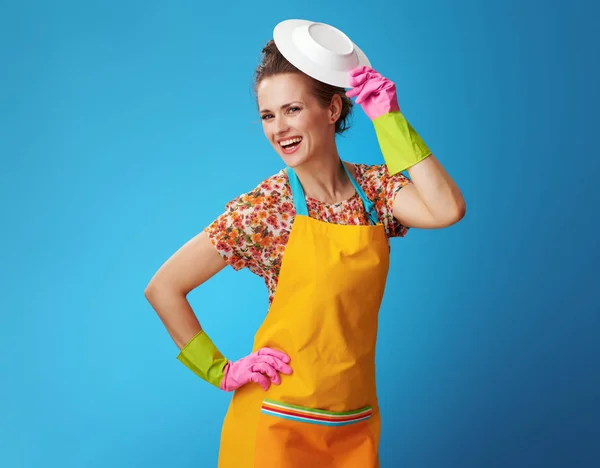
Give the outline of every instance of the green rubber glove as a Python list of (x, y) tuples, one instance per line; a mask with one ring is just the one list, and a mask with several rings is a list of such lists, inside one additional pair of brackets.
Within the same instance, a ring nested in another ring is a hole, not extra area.
[(431, 155), (432, 153), (425, 143), (400, 112), (389, 112), (373, 120), (373, 124), (375, 129), (380, 148), (390, 175), (394, 175), (411, 167)]
[(200, 331), (181, 349), (177, 359), (201, 378), (211, 384), (219, 388), (224, 376), (228, 361), (219, 351), (208, 336), (204, 331)]

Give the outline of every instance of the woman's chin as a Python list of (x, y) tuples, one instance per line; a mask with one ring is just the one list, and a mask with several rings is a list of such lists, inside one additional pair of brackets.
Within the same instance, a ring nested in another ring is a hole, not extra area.
[(302, 151), (301, 151), (290, 154), (283, 154), (279, 153), (280, 157), (287, 166), (293, 168), (300, 166), (305, 163), (309, 159), (307, 155)]

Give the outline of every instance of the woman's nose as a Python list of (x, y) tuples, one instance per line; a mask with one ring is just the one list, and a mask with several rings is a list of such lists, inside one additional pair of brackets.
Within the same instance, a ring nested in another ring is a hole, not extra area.
[(289, 125), (285, 118), (280, 117), (276, 119), (275, 126), (275, 130), (277, 134), (282, 134), (289, 130)]

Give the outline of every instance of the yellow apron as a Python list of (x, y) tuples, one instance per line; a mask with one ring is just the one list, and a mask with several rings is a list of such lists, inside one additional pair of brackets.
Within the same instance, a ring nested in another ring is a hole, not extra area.
[(218, 468), (330, 468), (375, 468), (379, 466), (378, 449), (380, 434), (380, 420), (375, 377), (375, 353), (379, 310), (383, 295), (389, 266), (389, 250), (384, 227), (377, 219), (377, 212), (353, 177), (346, 171), (362, 200), (372, 225), (340, 225), (309, 218), (303, 190), (294, 170), (287, 168), (288, 176), (296, 209), (296, 214), (283, 258), (276, 293), (266, 318), (255, 335), (253, 351), (268, 346), (281, 350), (291, 357), (292, 376), (282, 375), (281, 385), (272, 385), (266, 393), (258, 384), (248, 384), (235, 391), (223, 424)]

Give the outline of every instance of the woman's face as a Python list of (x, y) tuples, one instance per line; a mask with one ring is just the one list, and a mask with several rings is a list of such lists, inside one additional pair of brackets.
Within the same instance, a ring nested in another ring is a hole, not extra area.
[(277, 75), (263, 79), (257, 89), (258, 104), (265, 135), (288, 167), (296, 167), (322, 154), (335, 142), (335, 121), (339, 115), (339, 107), (334, 98), (332, 105), (326, 108), (321, 107), (311, 91), (309, 78), (297, 73)]

